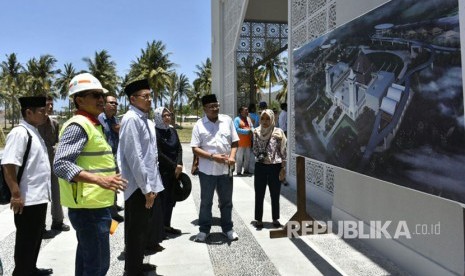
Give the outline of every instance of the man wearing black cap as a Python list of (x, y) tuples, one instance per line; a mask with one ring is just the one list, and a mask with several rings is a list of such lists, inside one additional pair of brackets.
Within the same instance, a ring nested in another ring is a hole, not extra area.
[[(51, 187), (50, 166), (46, 146), (36, 127), (46, 122), (46, 97), (23, 97), (19, 98), (23, 120), (8, 134), (2, 161), (5, 179), (11, 192), (10, 208), (13, 210), (16, 229), (16, 239), (14, 256), (15, 264), (13, 275), (49, 275), (53, 273), (53, 269), (37, 269), (36, 264), (42, 240), (42, 232), (45, 224), (47, 204), (50, 200)], [(18, 168), (23, 166), (24, 170), (20, 177), (16, 173)]]
[(219, 114), (219, 104), (215, 94), (202, 96), (202, 104), (205, 112), (205, 116), (197, 121), (192, 132), (191, 146), (195, 155), (199, 157), (199, 174), (201, 189), (201, 203), (199, 215), (199, 232), (194, 240), (200, 242), (204, 242), (209, 234), (212, 223), (212, 214), (211, 210), (214, 192), (217, 190), (221, 215), (221, 224), (222, 230), (229, 240), (237, 240), (238, 236), (233, 229), (232, 215), (232, 194), (233, 188), (232, 171), (235, 165), (235, 159), (239, 138), (232, 120), (229, 116), (223, 114)]
[[(148, 113), (151, 108), (152, 95), (147, 79), (130, 82), (124, 90), (130, 102), (129, 109), (121, 120), (120, 135), (117, 156), (118, 166), (124, 178), (128, 180), (128, 186), (124, 193), (125, 203), (125, 242), (126, 246), (125, 255), (125, 271), (128, 276), (137, 275), (143, 275), (143, 271), (154, 270), (156, 266), (148, 264), (143, 264), (144, 250), (150, 241), (146, 231), (152, 228), (154, 209), (161, 205), (161, 199), (157, 197), (158, 193), (164, 190), (158, 168), (158, 157), (155, 126), (154, 122), (148, 119)], [(163, 229), (163, 221), (159, 220), (159, 226)]]

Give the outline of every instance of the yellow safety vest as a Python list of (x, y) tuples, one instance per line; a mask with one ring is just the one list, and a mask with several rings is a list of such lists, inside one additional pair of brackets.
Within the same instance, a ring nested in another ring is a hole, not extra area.
[[(83, 127), (87, 135), (88, 140), (81, 153), (76, 160), (76, 164), (84, 170), (99, 175), (113, 175), (117, 172), (114, 158), (111, 147), (107, 142), (103, 133), (101, 126), (95, 126), (87, 117), (80, 115), (76, 115), (68, 120), (63, 126), (60, 132), (60, 138), (69, 124), (75, 123)], [(95, 184), (83, 182), (69, 182), (61, 178), (59, 179), (61, 203), (64, 206), (71, 208), (83, 208), (92, 209), (108, 207), (113, 205), (115, 192), (101, 187)]]

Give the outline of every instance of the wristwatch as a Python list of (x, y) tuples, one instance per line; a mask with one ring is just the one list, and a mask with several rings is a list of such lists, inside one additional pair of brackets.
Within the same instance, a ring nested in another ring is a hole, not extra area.
[(214, 153), (210, 154), (209, 160), (212, 161), (214, 160), (213, 157), (214, 154), (212, 154)]

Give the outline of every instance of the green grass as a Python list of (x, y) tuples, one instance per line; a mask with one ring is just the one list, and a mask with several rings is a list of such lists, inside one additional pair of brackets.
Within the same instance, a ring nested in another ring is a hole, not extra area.
[(178, 135), (181, 143), (190, 143), (191, 140), (192, 130), (193, 127), (191, 126), (184, 126), (184, 123), (182, 129), (177, 129)]
[(0, 148), (4, 148), (5, 144), (5, 135), (2, 128), (0, 126)]

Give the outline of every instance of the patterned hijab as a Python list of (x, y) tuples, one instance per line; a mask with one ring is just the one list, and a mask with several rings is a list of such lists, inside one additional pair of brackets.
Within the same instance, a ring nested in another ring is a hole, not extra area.
[(154, 110), (155, 118), (154, 120), (155, 122), (155, 127), (159, 129), (167, 129), (171, 126), (169, 124), (167, 125), (165, 124), (163, 120), (163, 116), (162, 116), (165, 111), (171, 113), (166, 107), (159, 107)]
[[(267, 141), (270, 139), (275, 127), (275, 119), (274, 112), (270, 109), (266, 109), (261, 112), (260, 117), (260, 124), (258, 128), (256, 128), (256, 135), (257, 133), (259, 139)], [(270, 126), (266, 128), (262, 126), (262, 118), (265, 114), (269, 116), (270, 120)]]

